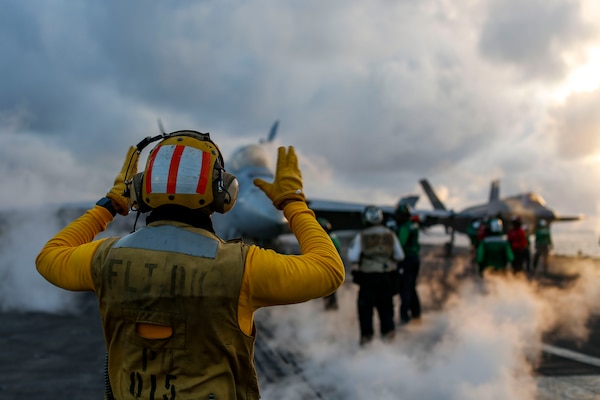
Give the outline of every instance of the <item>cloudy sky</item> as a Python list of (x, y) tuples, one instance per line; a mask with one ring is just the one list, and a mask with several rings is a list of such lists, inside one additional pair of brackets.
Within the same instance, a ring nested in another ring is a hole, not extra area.
[[(585, 214), (586, 220), (575, 225), (597, 238), (600, 230), (600, 3), (596, 0), (405, 0), (186, 1), (106, 0), (101, 2), (56, 0), (1, 0), (0, 11), (0, 210), (70, 201), (97, 200), (110, 187), (129, 146), (158, 133), (157, 119), (161, 118), (166, 130), (193, 129), (210, 133), (227, 157), (237, 146), (265, 138), (274, 120), (281, 120), (276, 144), (297, 146), (308, 196), (313, 197), (393, 204), (402, 194), (420, 193), (419, 207), (430, 207), (417, 182), (427, 177), (450, 207), (456, 209), (487, 200), (490, 181), (499, 177), (502, 196), (535, 190), (560, 214)], [(522, 371), (523, 358), (505, 359), (513, 350), (544, 330), (531, 289), (520, 284), (498, 289), (488, 304), (475, 292), (448, 310), (449, 319), (476, 305), (487, 315), (495, 303), (506, 308), (490, 316), (516, 315), (508, 325), (504, 318), (477, 326), (446, 324), (444, 313), (433, 317), (432, 337), (439, 327), (449, 327), (438, 336), (455, 340), (441, 343), (426, 361), (419, 389), (438, 390), (441, 376), (456, 393), (438, 398), (483, 398), (477, 393), (469, 397), (460, 392), (472, 354), (488, 354), (475, 365), (490, 366), (481, 380), (503, 398), (530, 398), (514, 390), (534, 391), (528, 373), (525, 384), (505, 381), (500, 366)], [(33, 269), (3, 272), (4, 307), (24, 308), (21, 300), (36, 303), (32, 307), (60, 308), (69, 293), (52, 289), (31, 291), (32, 282), (43, 280)], [(377, 365), (411, 364), (411, 352), (392, 359), (350, 355), (333, 364), (317, 359), (331, 369), (326, 378), (343, 372), (350, 379)], [(14, 249), (36, 236), (36, 249), (55, 232), (40, 218), (23, 225), (4, 245)], [(9, 267), (31, 264), (32, 251), (4, 251)], [(356, 330), (337, 340), (330, 350), (345, 354), (339, 346), (356, 346)], [(479, 338), (504, 339), (496, 352), (485, 351), (490, 345), (472, 339), (475, 331)], [(336, 318), (355, 318), (354, 303), (349, 299)], [(379, 376), (393, 388), (416, 379)], [(301, 318), (309, 302), (297, 312), (279, 314), (279, 318)], [(525, 299), (513, 308), (504, 306), (514, 299)], [(594, 291), (589, 304), (599, 304)], [(597, 282), (596, 275), (580, 282)], [(536, 332), (526, 330), (535, 321)], [(385, 356), (385, 349), (373, 354)]]
[(501, 196), (535, 190), (560, 214), (586, 214), (585, 229), (600, 231), (600, 111), (600, 6), (596, 0), (513, 0), (285, 1), (110, 1), (96, 2), (3, 0), (0, 5), (0, 74), (2, 82), (0, 93), (0, 202), (2, 209), (54, 202), (97, 199), (110, 187), (128, 147), (146, 136), (157, 134), (159, 117), (168, 131), (187, 129), (209, 131), (226, 156), (238, 145), (255, 142), (266, 136), (273, 121), (281, 120), (277, 144), (295, 146), (300, 154), (307, 192), (310, 197), (391, 203), (407, 192), (421, 194), (420, 208), (431, 207), (418, 185), (419, 178), (428, 177), (452, 209), (487, 200), (490, 180), (501, 179)]

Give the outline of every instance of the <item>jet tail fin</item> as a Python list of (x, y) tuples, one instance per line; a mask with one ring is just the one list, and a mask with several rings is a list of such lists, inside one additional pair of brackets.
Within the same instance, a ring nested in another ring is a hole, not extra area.
[(274, 139), (277, 133), (279, 122), (279, 120), (276, 120), (272, 126), (269, 133), (267, 141), (271, 143)]
[(489, 198), (489, 203), (494, 202), (499, 200), (500, 192), (499, 181), (500, 180), (496, 179), (491, 182)]
[(277, 133), (279, 122), (277, 119), (271, 127), (268, 135), (266, 139), (260, 139), (259, 143), (263, 144), (272, 142), (275, 138)]
[(422, 179), (419, 181), (422, 187), (429, 199), (432, 205), (435, 210), (446, 210), (445, 206), (438, 197), (436, 193), (434, 191), (427, 179)]
[(412, 208), (414, 209), (419, 198), (419, 195), (408, 195), (400, 198), (397, 205), (403, 204), (407, 204), (408, 205)]

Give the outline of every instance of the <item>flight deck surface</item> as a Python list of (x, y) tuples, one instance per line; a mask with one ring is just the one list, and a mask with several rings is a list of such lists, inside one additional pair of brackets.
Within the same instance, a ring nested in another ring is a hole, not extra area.
[[(594, 308), (586, 313), (579, 312), (595, 299), (595, 292), (577, 298), (570, 288), (583, 293), (588, 286), (577, 286), (578, 281), (573, 272), (586, 268), (599, 269), (600, 260), (572, 257), (552, 257), (550, 273), (536, 275), (527, 284), (517, 281), (511, 284), (522, 288), (513, 297), (528, 293), (524, 285), (530, 285), (543, 297), (548, 292), (555, 300), (564, 295), (567, 309), (578, 315), (554, 315), (568, 324), (564, 326), (559, 321), (541, 328), (540, 343), (515, 344), (505, 338), (513, 332), (506, 320), (492, 327), (497, 330), (508, 329), (496, 338), (494, 331), (484, 330), (491, 340), (489, 346), (476, 331), (461, 338), (468, 320), (456, 323), (456, 316), (467, 316), (465, 309), (481, 320), (469, 328), (472, 332), (488, 322), (478, 311), (487, 306), (493, 314), (504, 297), (497, 293), (475, 298), (474, 309), (460, 308), (465, 296), (473, 295), (461, 282), (474, 280), (468, 267), (451, 274), (458, 264), (468, 265), (468, 252), (459, 249), (452, 259), (443, 258), (440, 247), (424, 246), (419, 290), (425, 311), (421, 322), (399, 327), (393, 343), (386, 344), (377, 340), (368, 348), (359, 348), (355, 310), (356, 286), (348, 281), (338, 292), (339, 310), (325, 312), (319, 299), (307, 303), (261, 310), (256, 315), (258, 330), (255, 358), (263, 399), (306, 399), (311, 398), (342, 399), (363, 398), (366, 391), (372, 391), (374, 398), (388, 399), (399, 398), (460, 398), (459, 388), (466, 385), (489, 395), (481, 398), (505, 398), (502, 389), (524, 399), (600, 399), (600, 319)], [(104, 345), (98, 312), (93, 294), (86, 293), (75, 296), (80, 305), (77, 311), (60, 314), (32, 312), (0, 312), (0, 399), (99, 398), (104, 390)], [(527, 352), (527, 356), (508, 357), (502, 346), (517, 352)], [(515, 327), (523, 327), (512, 309), (506, 314), (516, 320)], [(495, 288), (485, 288), (490, 292), (508, 290), (506, 284)], [(529, 297), (523, 297), (523, 304), (532, 301)], [(516, 334), (514, 341), (524, 338)], [(535, 313), (548, 312), (542, 308)]]

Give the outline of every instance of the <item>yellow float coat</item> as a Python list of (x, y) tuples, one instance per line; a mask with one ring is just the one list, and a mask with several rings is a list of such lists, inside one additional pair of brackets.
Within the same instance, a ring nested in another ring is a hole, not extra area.
[[(302, 255), (285, 255), (253, 245), (248, 248), (238, 305), (238, 322), (241, 330), (248, 335), (252, 335), (254, 311), (262, 307), (298, 303), (332, 294), (344, 282), (345, 274), (343, 263), (331, 240), (316, 220), (314, 214), (304, 202), (291, 202), (283, 210), (292, 230), (299, 242)], [(109, 211), (100, 206), (95, 206), (63, 229), (47, 242), (36, 259), (36, 265), (39, 273), (51, 283), (64, 289), (76, 291), (95, 291), (92, 276), (92, 263), (95, 252), (105, 239), (94, 240), (95, 236), (104, 231), (113, 218)]]

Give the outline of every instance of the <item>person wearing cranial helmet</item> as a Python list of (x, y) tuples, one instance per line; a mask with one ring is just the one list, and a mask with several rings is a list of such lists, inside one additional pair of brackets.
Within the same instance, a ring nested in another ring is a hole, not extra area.
[(398, 274), (396, 264), (404, 258), (404, 253), (395, 233), (383, 224), (384, 220), (383, 213), (380, 207), (374, 206), (367, 206), (363, 211), (363, 220), (365, 227), (353, 239), (348, 250), (348, 259), (352, 266), (353, 282), (359, 285), (357, 304), (360, 336), (359, 345), (364, 346), (371, 342), (374, 336), (373, 321), (373, 309), (377, 309), (380, 325), (379, 332), (383, 341), (391, 341), (395, 335), (393, 300)]
[[(237, 240), (224, 241), (214, 233), (211, 216), (214, 212), (226, 213), (235, 205), (238, 189), (237, 178), (226, 172), (223, 157), (209, 134), (186, 130), (145, 139), (129, 149), (125, 161), (110, 190), (94, 207), (60, 231), (44, 245), (36, 259), (37, 270), (49, 282), (63, 289), (96, 292), (107, 351), (107, 385), (105, 398), (175, 398), (179, 399), (220, 398), (259, 399), (259, 387), (253, 358), (256, 333), (253, 313), (263, 307), (297, 303), (326, 296), (334, 292), (344, 282), (344, 265), (334, 245), (305, 202), (302, 178), (294, 148), (279, 147), (276, 172), (273, 183), (258, 179), (254, 182), (284, 214), (302, 249), (302, 255), (285, 255)], [(147, 214), (147, 225), (128, 235), (94, 240), (111, 222), (116, 214), (127, 215), (131, 210)], [(150, 153), (143, 172), (137, 173), (137, 164), (140, 153), (150, 142), (161, 139)]]
[(479, 242), (479, 230), (481, 226), (481, 220), (477, 218), (473, 218), (470, 222), (466, 229), (466, 233), (468, 237), (470, 242), (471, 258), (471, 262), (475, 264), (475, 258), (476, 250), (478, 246)]
[(418, 223), (412, 220), (412, 210), (409, 204), (402, 203), (397, 205), (394, 214), (397, 228), (395, 232), (402, 247), (405, 256), (403, 260), (398, 263), (397, 268), (399, 273), (400, 279), (398, 291), (400, 296), (399, 319), (400, 324), (405, 324), (412, 320), (419, 320), (421, 317), (421, 305), (419, 296), (417, 290), (417, 280), (419, 275), (420, 265), (420, 254), (419, 227)]
[(492, 218), (487, 221), (486, 237), (480, 243), (477, 249), (476, 261), (479, 266), (479, 274), (483, 276), (485, 271), (499, 272), (503, 273), (507, 271), (508, 267), (514, 260), (514, 255), (509, 242), (505, 239), (504, 234), (503, 221), (498, 218)]
[(510, 245), (514, 255), (514, 259), (512, 263), (513, 273), (528, 272), (529, 258), (530, 251), (529, 248), (529, 242), (526, 231), (523, 227), (522, 221), (520, 217), (515, 215), (511, 219), (511, 227), (507, 234), (507, 239)]
[(548, 260), (550, 252), (553, 246), (552, 237), (549, 224), (545, 219), (540, 219), (534, 231), (534, 240), (535, 250), (532, 267), (532, 272), (536, 271), (538, 264), (542, 265), (540, 270), (544, 273), (548, 271)]

